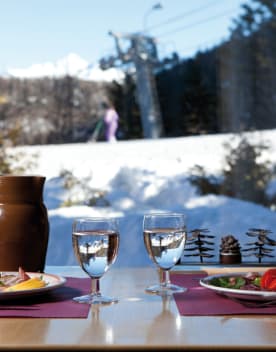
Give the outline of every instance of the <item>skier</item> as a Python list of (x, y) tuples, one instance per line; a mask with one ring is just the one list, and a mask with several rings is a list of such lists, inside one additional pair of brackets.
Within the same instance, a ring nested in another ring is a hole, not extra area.
[(110, 103), (104, 102), (103, 101), (102, 106), (105, 110), (104, 118), (105, 126), (105, 135), (106, 141), (111, 142), (117, 142), (116, 133), (118, 126), (119, 115), (115, 109), (115, 107)]

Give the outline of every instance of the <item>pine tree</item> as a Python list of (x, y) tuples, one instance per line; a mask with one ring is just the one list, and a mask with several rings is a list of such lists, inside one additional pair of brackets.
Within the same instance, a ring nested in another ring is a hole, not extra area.
[[(204, 258), (211, 258), (215, 255), (209, 253), (209, 251), (212, 251), (214, 246), (214, 242), (213, 241), (209, 241), (208, 239), (212, 239), (216, 236), (210, 235), (208, 235), (209, 231), (208, 229), (195, 229), (190, 231), (191, 235), (191, 236), (187, 238), (187, 240), (184, 252), (184, 256), (190, 257), (193, 256), (199, 256), (201, 264), (202, 262), (203, 264)], [(185, 251), (193, 251), (196, 253), (189, 254), (185, 254)]]
[(272, 233), (272, 231), (264, 229), (250, 228), (246, 234), (247, 236), (256, 238), (256, 240), (255, 241), (246, 243), (245, 245), (250, 247), (242, 250), (243, 252), (247, 252), (248, 253), (242, 256), (254, 256), (258, 258), (258, 262), (261, 263), (263, 258), (266, 257), (274, 257), (274, 256), (270, 254), (273, 250), (272, 248), (268, 248), (268, 246), (276, 246), (276, 241), (267, 236), (269, 235), (268, 234)]

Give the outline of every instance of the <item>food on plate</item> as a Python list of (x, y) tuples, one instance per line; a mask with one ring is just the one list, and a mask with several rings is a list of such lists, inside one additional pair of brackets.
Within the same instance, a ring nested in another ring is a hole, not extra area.
[(271, 269), (266, 270), (262, 276), (260, 284), (261, 288), (264, 289), (275, 291), (276, 291), (276, 269), (271, 268)]
[(7, 291), (11, 292), (12, 291), (27, 290), (44, 287), (47, 284), (40, 278), (34, 277), (32, 278), (31, 278), (19, 283), (3, 289), (2, 292), (7, 292)]
[(260, 291), (276, 291), (276, 269), (267, 269), (263, 274), (256, 272), (249, 272), (245, 274), (241, 274), (239, 275), (235, 274), (226, 276), (221, 276), (213, 277), (209, 282), (210, 285), (221, 287), (233, 289), (247, 290)]
[(2, 292), (6, 292), (17, 291), (34, 289), (44, 287), (48, 284), (43, 280), (43, 275), (40, 276), (42, 277), (30, 277), (20, 266), (19, 268), (18, 273), (12, 274), (14, 273), (0, 273), (0, 293)]

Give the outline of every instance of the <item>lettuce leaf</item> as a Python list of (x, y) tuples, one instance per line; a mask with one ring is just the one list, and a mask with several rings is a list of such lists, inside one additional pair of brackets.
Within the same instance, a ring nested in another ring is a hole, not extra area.
[(240, 287), (244, 286), (246, 282), (246, 281), (243, 277), (239, 276), (235, 277), (225, 277), (221, 276), (223, 277), (218, 277), (211, 279), (209, 283), (214, 286), (222, 287), (227, 288), (240, 289)]

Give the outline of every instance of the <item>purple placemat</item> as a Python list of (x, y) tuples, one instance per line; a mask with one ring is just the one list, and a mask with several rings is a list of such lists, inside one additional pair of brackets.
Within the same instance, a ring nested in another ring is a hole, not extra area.
[(66, 283), (62, 286), (40, 295), (36, 295), (23, 298), (19, 298), (11, 300), (0, 301), (0, 317), (14, 317), (47, 318), (87, 318), (90, 307), (89, 305), (79, 303), (72, 301), (73, 297), (85, 294), (89, 292), (91, 286), (89, 278), (78, 278), (66, 277)]
[(230, 299), (222, 296), (206, 288), (202, 287), (199, 283), (199, 279), (208, 276), (204, 274), (193, 274), (171, 273), (170, 276), (171, 282), (178, 285), (189, 288), (186, 292), (182, 293), (174, 294), (175, 301), (180, 314), (184, 316), (201, 316), (224, 315), (261, 314), (276, 314), (276, 306), (265, 307), (261, 308), (251, 308), (245, 307), (241, 304)]

